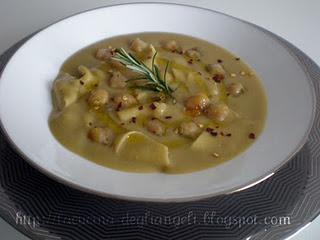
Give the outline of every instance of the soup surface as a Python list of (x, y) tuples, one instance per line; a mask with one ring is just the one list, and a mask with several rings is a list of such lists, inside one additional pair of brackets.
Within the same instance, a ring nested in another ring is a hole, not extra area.
[(258, 76), (241, 59), (222, 48), (208, 42), (188, 36), (168, 33), (140, 33), (138, 34), (119, 36), (101, 41), (77, 52), (64, 63), (52, 87), (53, 109), (49, 122), (52, 133), (63, 146), (89, 160), (104, 166), (120, 170), (134, 172), (150, 172), (183, 173), (209, 168), (231, 159), (249, 147), (261, 133), (265, 122), (267, 105), (264, 91)]

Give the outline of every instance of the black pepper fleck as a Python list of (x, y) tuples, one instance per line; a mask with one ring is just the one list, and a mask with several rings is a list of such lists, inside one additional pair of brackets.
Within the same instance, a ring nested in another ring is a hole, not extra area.
[(210, 132), (211, 135), (215, 137), (219, 134), (216, 132)]

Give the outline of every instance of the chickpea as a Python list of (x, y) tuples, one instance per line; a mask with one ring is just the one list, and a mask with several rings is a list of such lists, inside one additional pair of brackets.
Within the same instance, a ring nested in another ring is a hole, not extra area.
[(109, 83), (110, 87), (115, 88), (124, 88), (126, 85), (126, 79), (127, 81), (126, 77), (125, 77), (118, 71), (114, 71), (116, 72), (113, 72), (112, 76), (109, 81)]
[(110, 63), (111, 67), (115, 69), (120, 71), (121, 70), (127, 69), (126, 68), (123, 64), (118, 61), (114, 60), (115, 59), (110, 58), (108, 62)]
[(230, 110), (228, 106), (226, 104), (222, 103), (217, 103), (213, 104), (210, 104), (206, 110), (207, 117), (215, 121), (223, 122), (228, 116), (230, 112)]
[[(158, 92), (160, 93), (152, 93), (151, 99), (156, 102), (165, 102), (167, 100), (167, 96), (162, 92)], [(168, 82), (168, 79), (167, 80)]]
[(200, 115), (202, 110), (204, 110), (208, 103), (209, 103), (209, 99), (206, 94), (202, 93), (199, 94), (194, 96), (189, 97), (186, 101), (185, 104), (185, 106), (187, 111), (191, 113), (194, 116)]
[(138, 103), (137, 102), (136, 98), (130, 94), (126, 93), (120, 93), (122, 94), (117, 94), (114, 98), (114, 102), (118, 108), (122, 109), (127, 108)]
[(147, 122), (146, 127), (148, 131), (158, 136), (162, 136), (164, 134), (165, 130), (165, 129), (161, 121), (157, 119), (151, 119), (151, 120)]
[(100, 60), (105, 61), (109, 59), (113, 56), (112, 50), (110, 49), (104, 48), (100, 48), (102, 49), (98, 49), (96, 53), (96, 58)]
[(227, 88), (227, 92), (233, 96), (235, 97), (240, 95), (243, 92), (244, 88), (242, 84), (240, 83), (231, 83)]
[(178, 50), (178, 45), (176, 41), (174, 40), (171, 40), (164, 42), (162, 47), (167, 50), (171, 51), (175, 51)]
[(95, 128), (91, 128), (88, 133), (88, 138), (94, 142), (100, 143), (106, 145), (110, 145), (113, 143), (115, 136), (112, 130), (108, 128), (98, 127), (93, 127)]
[(133, 40), (130, 44), (130, 49), (136, 52), (142, 52), (148, 45), (148, 44), (139, 38), (137, 38)]
[(150, 59), (155, 55), (156, 51), (156, 50), (152, 44), (150, 44), (149, 46), (148, 44), (148, 48), (147, 46), (144, 52), (146, 58), (149, 59)]
[(179, 134), (181, 134), (183, 136), (191, 138), (195, 138), (200, 134), (201, 130), (199, 126), (196, 123), (192, 122), (184, 122), (180, 125), (179, 130)]
[(153, 115), (158, 118), (162, 117), (166, 111), (167, 107), (167, 104), (162, 102), (155, 102), (152, 104), (156, 107), (153, 111)]
[(89, 106), (94, 107), (100, 107), (108, 103), (109, 99), (109, 94), (106, 90), (99, 88), (100, 89), (96, 89), (92, 91), (91, 91), (90, 95), (87, 100)]
[(193, 59), (200, 59), (200, 57), (201, 55), (199, 51), (195, 49), (190, 49), (186, 51), (185, 54), (187, 56)]
[(207, 66), (206, 64), (206, 69), (210, 74), (214, 75), (218, 74), (216, 75), (221, 75), (225, 76), (226, 73), (224, 69), (221, 64), (208, 64)]

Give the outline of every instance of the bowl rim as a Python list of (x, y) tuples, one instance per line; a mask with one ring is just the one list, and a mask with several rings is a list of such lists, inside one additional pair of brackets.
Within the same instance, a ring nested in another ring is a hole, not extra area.
[(24, 41), (12, 54), (2, 68), (0, 74), (0, 82), (4, 71), (11, 59), (19, 49), (23, 47), (26, 43), (46, 29), (60, 22), (78, 15), (100, 9), (118, 7), (129, 5), (167, 5), (198, 9), (201, 10), (206, 11), (225, 16), (234, 20), (256, 28), (256, 29), (273, 35), (271, 37), (275, 39), (280, 45), (286, 49), (288, 53), (292, 56), (304, 72), (307, 78), (310, 89), (312, 101), (312, 115), (308, 124), (308, 128), (296, 148), (292, 150), (284, 160), (271, 170), (264, 175), (257, 177), (249, 182), (226, 190), (221, 190), (214, 193), (211, 193), (188, 197), (161, 198), (151, 197), (138, 197), (104, 192), (83, 186), (82, 185), (63, 178), (55, 174), (43, 167), (37, 164), (22, 151), (10, 137), (3, 124), (1, 113), (0, 116), (0, 129), (6, 138), (7, 141), (16, 152), (34, 168), (54, 180), (60, 183), (84, 192), (90, 193), (104, 197), (130, 201), (153, 202), (169, 203), (176, 202), (187, 202), (199, 200), (222, 195), (227, 195), (250, 188), (269, 178), (273, 175), (284, 165), (298, 153), (307, 141), (310, 133), (314, 124), (316, 109), (316, 95), (314, 85), (309, 74), (296, 56), (292, 53), (290, 49), (274, 37), (277, 37), (287, 42), (288, 41), (264, 28), (257, 25), (222, 12), (202, 7), (186, 4), (163, 2), (132, 2), (130, 3), (122, 3), (102, 6), (78, 12), (60, 19), (44, 27), (19, 41)]

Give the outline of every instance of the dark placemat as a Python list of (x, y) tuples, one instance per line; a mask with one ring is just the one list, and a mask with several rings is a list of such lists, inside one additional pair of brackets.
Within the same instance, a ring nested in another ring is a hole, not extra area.
[[(199, 201), (184, 203), (158, 203), (132, 202), (102, 197), (82, 192), (61, 184), (49, 178), (33, 168), (17, 154), (9, 144), (2, 132), (0, 136), (0, 215), (17, 229), (33, 239), (63, 239), (67, 240), (114, 239), (212, 239), (263, 239), (280, 239), (291, 234), (314, 219), (318, 215), (320, 208), (320, 173), (319, 169), (320, 109), (319, 103), (320, 93), (320, 68), (302, 52), (289, 43), (271, 33), (267, 32), (285, 45), (304, 67), (314, 85), (317, 95), (317, 106), (316, 119), (308, 142), (298, 154), (270, 178), (255, 186), (237, 193), (215, 197)], [(24, 39), (5, 52), (0, 58), (0, 69), (4, 68), (5, 64), (12, 55), (27, 39)]]

